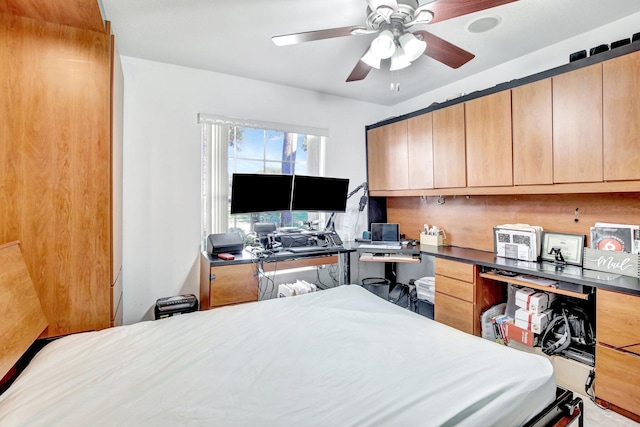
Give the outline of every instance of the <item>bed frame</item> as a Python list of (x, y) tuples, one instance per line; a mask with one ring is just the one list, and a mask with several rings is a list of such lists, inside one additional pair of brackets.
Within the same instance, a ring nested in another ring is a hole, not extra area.
[[(19, 241), (0, 245), (0, 318), (0, 336), (3, 342), (9, 344), (0, 346), (0, 393), (10, 387), (11, 383), (39, 350), (51, 340), (36, 340), (47, 325), (41, 306), (20, 250)], [(583, 403), (581, 398), (574, 398), (573, 392), (557, 386), (555, 401), (533, 417), (525, 426), (532, 427), (552, 426), (557, 427), (572, 425), (577, 421), (579, 427), (583, 427)]]

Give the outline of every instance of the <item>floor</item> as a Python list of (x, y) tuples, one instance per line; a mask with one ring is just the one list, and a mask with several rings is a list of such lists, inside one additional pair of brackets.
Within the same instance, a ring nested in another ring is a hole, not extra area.
[(610, 410), (603, 409), (599, 407), (588, 397), (574, 392), (574, 395), (581, 397), (584, 403), (584, 413), (585, 411), (584, 426), (587, 427), (639, 427), (640, 423), (634, 421)]

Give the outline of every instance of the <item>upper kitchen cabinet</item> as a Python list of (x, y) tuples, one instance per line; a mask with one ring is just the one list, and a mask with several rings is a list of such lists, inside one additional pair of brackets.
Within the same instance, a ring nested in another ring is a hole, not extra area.
[(552, 105), (552, 86), (551, 79), (549, 78), (520, 86), (512, 89), (512, 118), (513, 140), (513, 175), (514, 185), (524, 185), (553, 184), (553, 153), (552, 120), (553, 116)]
[(511, 116), (511, 91), (503, 91), (465, 102), (466, 147), (467, 181), (469, 187), (508, 186), (513, 185), (512, 166), (513, 162)]
[(433, 189), (433, 155), (432, 132), (432, 113), (427, 113), (411, 118), (407, 120), (408, 169), (409, 189)]
[(369, 190), (400, 190), (409, 188), (407, 133), (407, 121), (403, 120), (368, 130), (367, 137), (368, 179)]
[(433, 137), (433, 179), (435, 188), (457, 188), (466, 187), (466, 163), (465, 140), (465, 106), (463, 102), (451, 106), (433, 111), (433, 127), (432, 131)]
[(603, 90), (603, 67), (600, 63), (552, 77), (553, 95), (553, 137), (554, 183), (574, 183), (601, 182), (603, 178), (603, 141), (602, 136)]
[(634, 53), (609, 60), (603, 63), (603, 111), (604, 181), (629, 180), (640, 180), (640, 119), (640, 51)]

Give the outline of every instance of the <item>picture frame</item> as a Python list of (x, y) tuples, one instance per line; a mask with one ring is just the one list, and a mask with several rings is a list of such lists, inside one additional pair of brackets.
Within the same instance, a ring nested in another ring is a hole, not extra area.
[(557, 261), (554, 253), (552, 253), (552, 248), (560, 248), (562, 256), (567, 264), (582, 266), (583, 262), (584, 248), (586, 239), (586, 235), (566, 233), (543, 232), (541, 251), (541, 260), (553, 262)]

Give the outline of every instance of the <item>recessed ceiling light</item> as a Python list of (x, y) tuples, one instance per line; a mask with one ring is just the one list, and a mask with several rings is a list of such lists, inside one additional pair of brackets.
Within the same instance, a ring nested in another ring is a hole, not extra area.
[(469, 23), (466, 28), (468, 32), (475, 33), (481, 33), (489, 31), (498, 26), (501, 22), (501, 18), (494, 16), (487, 16), (475, 20)]

